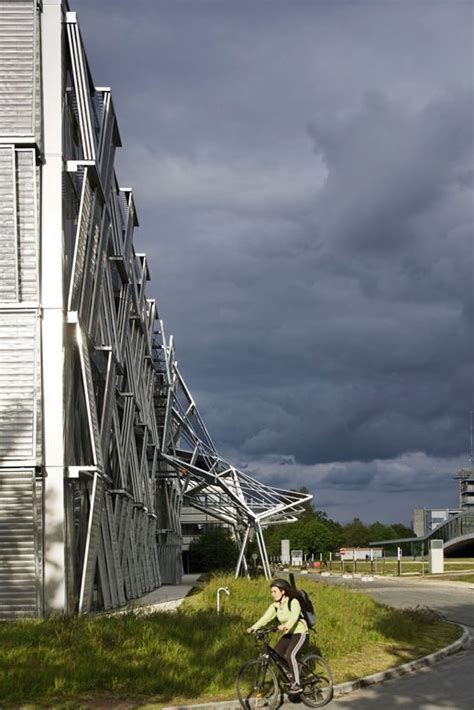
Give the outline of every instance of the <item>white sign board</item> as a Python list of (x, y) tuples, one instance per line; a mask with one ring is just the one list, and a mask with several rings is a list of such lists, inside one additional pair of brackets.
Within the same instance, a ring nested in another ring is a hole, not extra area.
[(281, 564), (285, 565), (289, 565), (291, 561), (290, 552), (290, 540), (288, 539), (282, 539), (281, 542)]
[(302, 566), (303, 564), (303, 551), (301, 550), (292, 550), (291, 553), (291, 565), (294, 566)]
[(444, 549), (443, 540), (434, 539), (430, 541), (429, 558), (429, 570), (431, 574), (436, 573), (444, 573)]

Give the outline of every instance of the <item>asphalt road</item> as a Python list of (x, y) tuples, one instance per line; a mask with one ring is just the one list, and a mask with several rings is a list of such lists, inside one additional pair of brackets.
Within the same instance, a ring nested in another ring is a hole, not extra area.
[[(431, 666), (399, 678), (357, 691), (333, 701), (329, 707), (352, 708), (356, 710), (387, 710), (408, 707), (418, 710), (474, 710), (474, 643), (470, 647)], [(399, 578), (378, 579), (365, 583), (357, 579), (345, 580), (338, 578), (318, 578), (321, 583), (343, 584), (367, 593), (383, 603), (400, 608), (428, 607), (439, 613), (448, 620), (462, 624), (468, 627), (474, 640), (474, 585), (444, 582), (427, 582), (420, 578), (407, 579)]]

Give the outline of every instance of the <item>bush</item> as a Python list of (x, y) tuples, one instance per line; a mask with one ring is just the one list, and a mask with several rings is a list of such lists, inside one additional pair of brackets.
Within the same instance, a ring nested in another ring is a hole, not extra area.
[(235, 541), (232, 539), (228, 530), (224, 528), (215, 527), (207, 530), (198, 538), (191, 542), (189, 548), (189, 572), (206, 572), (218, 570), (230, 570), (236, 567), (239, 552)]

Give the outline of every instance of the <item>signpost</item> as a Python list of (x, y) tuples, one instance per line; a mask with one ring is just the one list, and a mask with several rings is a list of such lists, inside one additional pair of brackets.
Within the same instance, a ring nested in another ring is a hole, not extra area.
[(340, 556), (341, 564), (342, 574), (344, 574), (344, 563), (345, 555), (347, 554), (347, 550), (344, 548), (340, 548), (339, 552)]
[(290, 548), (290, 539), (281, 539), (281, 564), (284, 566), (290, 565), (291, 561)]
[(397, 576), (400, 576), (401, 574), (401, 565), (402, 553), (402, 549), (401, 547), (397, 547)]

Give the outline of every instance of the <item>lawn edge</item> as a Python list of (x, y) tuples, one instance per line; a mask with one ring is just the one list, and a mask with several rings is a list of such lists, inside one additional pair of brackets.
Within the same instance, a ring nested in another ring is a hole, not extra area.
[(432, 665), (440, 661), (447, 656), (459, 652), (460, 650), (469, 646), (471, 642), (471, 637), (469, 629), (465, 626), (461, 624), (453, 622), (446, 622), (457, 626), (463, 630), (462, 634), (458, 639), (447, 646), (427, 655), (400, 665), (357, 679), (338, 684), (334, 688), (334, 697), (339, 697), (364, 687), (383, 682), (387, 680), (401, 676), (425, 666)]
[[(427, 655), (406, 663), (360, 678), (334, 685), (334, 697), (339, 697), (350, 693), (358, 689), (383, 682), (387, 680), (401, 676), (425, 666), (433, 665), (447, 656), (458, 652), (462, 649), (470, 646), (471, 640), (470, 630), (465, 626), (454, 622), (447, 622), (461, 628), (463, 632), (459, 638), (447, 646)], [(161, 710), (240, 710), (241, 706), (237, 699), (228, 701), (217, 701), (191, 705), (166, 706)]]

